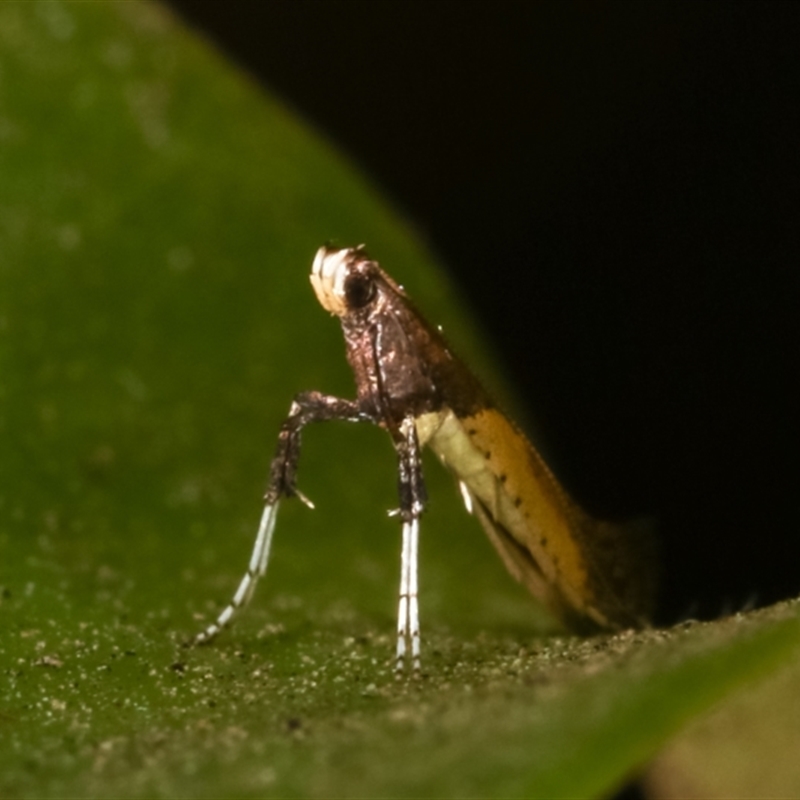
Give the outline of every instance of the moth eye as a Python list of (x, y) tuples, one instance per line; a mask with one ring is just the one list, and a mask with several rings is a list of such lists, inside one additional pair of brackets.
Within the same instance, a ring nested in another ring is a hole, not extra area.
[(356, 274), (352, 274), (345, 279), (344, 288), (344, 292), (348, 308), (355, 310), (360, 309), (370, 303), (374, 296), (376, 289), (374, 280), (367, 276)]

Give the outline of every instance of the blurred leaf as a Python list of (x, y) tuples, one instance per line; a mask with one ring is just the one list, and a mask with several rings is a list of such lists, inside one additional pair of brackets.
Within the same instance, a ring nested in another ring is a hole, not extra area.
[(251, 609), (212, 648), (188, 649), (181, 645), (228, 601), (248, 558), (275, 435), (295, 391), (312, 388), (352, 396), (338, 325), (321, 312), (306, 281), (314, 251), (325, 240), (366, 244), (486, 375), (492, 368), (451, 287), (403, 223), (343, 159), (155, 4), (70, 2), (0, 3), (0, 657), (5, 683), (0, 698), (0, 793), (4, 796), (207, 796), (598, 795), (611, 790), (646, 762), (680, 725), (742, 683), (775, 668), (794, 653), (798, 617), (792, 608), (694, 629), (590, 639), (541, 639), (534, 603), (507, 576), (473, 520), (464, 515), (450, 477), (428, 464), (431, 506), (425, 520), (422, 573), (426, 674), (421, 680), (395, 680), (391, 668), (399, 531), (384, 511), (395, 504), (395, 457), (380, 430), (320, 425), (305, 436), (300, 481), (318, 511), (287, 502), (281, 511), (270, 574)]
[(800, 661), (795, 657), (790, 664), (759, 685), (737, 694), (717, 710), (694, 723), (662, 752), (646, 774), (647, 795), (655, 798), (727, 798), (800, 797), (800, 767), (797, 756), (800, 739)]

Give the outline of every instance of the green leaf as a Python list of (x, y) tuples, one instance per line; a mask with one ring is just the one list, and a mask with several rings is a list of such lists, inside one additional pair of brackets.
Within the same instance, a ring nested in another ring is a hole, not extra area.
[(747, 691), (736, 693), (711, 714), (702, 716), (671, 742), (650, 767), (646, 779), (649, 795), (655, 798), (729, 798), (800, 797), (800, 767), (797, 760), (797, 750), (800, 732), (800, 662), (796, 655), (790, 663)]
[(281, 509), (270, 573), (238, 625), (206, 649), (182, 646), (229, 600), (248, 560), (275, 435), (294, 393), (305, 388), (352, 396), (338, 324), (322, 313), (307, 282), (312, 257), (325, 240), (366, 244), (485, 376), (492, 366), (449, 283), (405, 224), (341, 156), (155, 4), (62, 2), (0, 3), (0, 665), (0, 793), (4, 796), (596, 796), (609, 792), (646, 763), (682, 724), (741, 685), (795, 657), (799, 618), (793, 607), (709, 626), (592, 639), (542, 638), (536, 606), (507, 576), (475, 522), (464, 514), (450, 477), (427, 463), (431, 503), (423, 530), (422, 603), (425, 669), (421, 679), (394, 678), (392, 662), (399, 528), (384, 512), (395, 503), (395, 456), (381, 431), (343, 425), (319, 426), (306, 434), (299, 482), (318, 510), (287, 502)]

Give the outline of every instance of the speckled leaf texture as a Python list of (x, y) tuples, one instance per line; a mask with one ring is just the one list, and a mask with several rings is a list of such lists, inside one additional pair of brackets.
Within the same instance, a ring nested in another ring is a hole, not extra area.
[(399, 563), (399, 525), (385, 513), (396, 504), (395, 456), (383, 432), (366, 427), (322, 424), (306, 433), (299, 482), (317, 509), (288, 501), (281, 510), (270, 572), (240, 623), (207, 648), (184, 645), (228, 601), (247, 562), (277, 430), (295, 391), (311, 389), (352, 396), (338, 324), (319, 309), (307, 281), (313, 254), (324, 241), (367, 245), (485, 377), (493, 368), (455, 290), (410, 229), (346, 159), (160, 6), (147, 2), (0, 2), (0, 764), (0, 797), (603, 797), (641, 774), (650, 795), (755, 796), (764, 773), (772, 796), (797, 794), (798, 657), (800, 618), (793, 603), (709, 624), (588, 639), (543, 636), (534, 602), (507, 577), (476, 522), (464, 513), (450, 477), (426, 461), (431, 503), (423, 525), (421, 580), (424, 668), (419, 678), (395, 678), (391, 660)]

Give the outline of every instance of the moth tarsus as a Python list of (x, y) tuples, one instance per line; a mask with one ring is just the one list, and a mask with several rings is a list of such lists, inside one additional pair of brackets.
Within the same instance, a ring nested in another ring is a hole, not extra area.
[(215, 621), (195, 637), (194, 644), (199, 645), (207, 644), (231, 623), (236, 612), (247, 605), (252, 597), (259, 579), (266, 573), (273, 535), (279, 504), (279, 499), (266, 504), (262, 515), (250, 561), (246, 572), (241, 581), (233, 598), (218, 616)]

